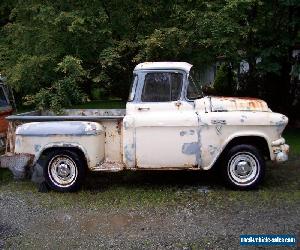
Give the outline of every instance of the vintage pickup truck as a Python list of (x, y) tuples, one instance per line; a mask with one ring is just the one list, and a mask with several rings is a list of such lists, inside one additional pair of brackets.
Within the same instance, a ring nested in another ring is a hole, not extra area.
[(184, 62), (146, 62), (136, 66), (133, 72), (133, 80), (130, 95), (125, 110), (64, 110), (64, 115), (55, 115), (48, 112), (34, 112), (7, 117), (10, 123), (10, 132), (8, 136), (8, 152), (1, 159), (1, 167), (9, 167), (13, 172), (33, 170), (33, 175), (41, 177), (52, 189), (59, 191), (73, 191), (79, 188), (87, 171), (158, 170), (208, 170), (215, 166), (221, 171), (226, 182), (233, 188), (248, 189), (256, 187), (263, 179), (266, 160), (282, 162), (287, 160), (289, 147), (281, 136), (288, 122), (288, 118), (284, 115), (272, 112), (264, 101), (260, 99), (207, 96), (202, 96), (193, 79), (193, 66)]

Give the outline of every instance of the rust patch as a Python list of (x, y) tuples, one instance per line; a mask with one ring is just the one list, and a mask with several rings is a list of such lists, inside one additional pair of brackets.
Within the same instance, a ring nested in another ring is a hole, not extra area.
[(118, 134), (121, 135), (122, 123), (122, 122), (123, 121), (119, 120), (118, 119), (116, 127), (117, 129)]
[(215, 97), (226, 100), (231, 99), (231, 100), (235, 99), (239, 99), (254, 100), (260, 100), (260, 99), (252, 97), (240, 97), (226, 96), (213, 96), (211, 97)]
[(182, 105), (180, 101), (176, 101), (178, 102), (175, 102), (175, 107), (176, 105), (177, 110), (179, 110), (181, 105)]
[(212, 107), (212, 111), (265, 111), (265, 112), (269, 111), (268, 108), (267, 104), (262, 100), (254, 98), (226, 97), (212, 97), (211, 99)]
[(251, 101), (249, 101), (249, 107), (252, 109), (261, 109), (262, 108), (262, 104), (261, 101), (257, 100), (253, 101), (255, 100)]

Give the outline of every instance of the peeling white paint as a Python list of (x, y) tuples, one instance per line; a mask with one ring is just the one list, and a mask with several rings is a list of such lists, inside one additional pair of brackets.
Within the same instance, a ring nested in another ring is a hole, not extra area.
[[(55, 122), (56, 126), (56, 130), (53, 123), (45, 122), (43, 123), (31, 123), (25, 124), (25, 130), (23, 125), (19, 126), (17, 130), (16, 139), (18, 142), (15, 146), (15, 153), (17, 154), (22, 153), (35, 155), (35, 159), (33, 162), (35, 163), (44, 150), (48, 148), (59, 147), (73, 147), (78, 148), (86, 155), (88, 166), (91, 169), (95, 168), (98, 163), (105, 160), (105, 145), (104, 127), (97, 123), (88, 123), (82, 122), (81, 127), (78, 123)], [(87, 123), (90, 128), (97, 128), (97, 131), (92, 135), (87, 131), (85, 126)], [(60, 130), (60, 126), (68, 126), (69, 130), (69, 135), (67, 130), (62, 130)], [(45, 129), (48, 124), (51, 130)], [(78, 134), (80, 130), (84, 134)], [(39, 127), (39, 129), (35, 130), (33, 129)], [(60, 134), (61, 131), (65, 134)], [(40, 127), (44, 128), (42, 131)]]

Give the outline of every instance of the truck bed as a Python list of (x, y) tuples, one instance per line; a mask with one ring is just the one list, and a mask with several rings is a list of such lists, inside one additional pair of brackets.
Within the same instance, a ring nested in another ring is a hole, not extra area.
[(106, 133), (105, 144), (107, 155), (107, 160), (118, 162), (122, 161), (121, 149), (122, 143), (121, 132), (122, 126), (122, 122), (125, 115), (126, 111), (125, 109), (64, 109), (61, 115), (57, 115), (50, 111), (32, 111), (9, 116), (6, 118), (9, 123), (7, 134), (6, 147), (6, 153), (14, 153), (15, 137), (15, 131), (17, 126), (29, 122), (36, 122), (59, 121), (84, 121), (99, 122), (105, 127)]
[(32, 111), (9, 116), (6, 119), (9, 121), (14, 122), (47, 121), (91, 121), (114, 120), (119, 120), (124, 118), (126, 111), (125, 109), (64, 109), (61, 115), (57, 115), (50, 111)]

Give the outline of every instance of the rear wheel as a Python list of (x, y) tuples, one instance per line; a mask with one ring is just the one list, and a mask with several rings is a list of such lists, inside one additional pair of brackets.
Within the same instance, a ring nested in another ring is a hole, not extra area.
[(244, 189), (242, 190), (252, 189), (258, 186), (262, 181), (264, 176), (265, 168), (265, 162), (262, 155), (258, 149), (251, 145), (237, 145), (230, 149), (224, 159), (222, 168), (225, 181), (229, 186), (238, 189)]
[(47, 154), (44, 169), (44, 177), (48, 185), (53, 189), (57, 191), (64, 192), (70, 192), (78, 190), (80, 187), (85, 175), (85, 166), (79, 156), (74, 152), (70, 150), (56, 150)]

